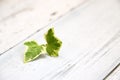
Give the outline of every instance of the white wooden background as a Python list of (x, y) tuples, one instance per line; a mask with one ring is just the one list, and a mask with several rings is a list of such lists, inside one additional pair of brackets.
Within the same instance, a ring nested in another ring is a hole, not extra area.
[[(120, 80), (120, 68), (119, 64), (120, 60), (120, 0), (73, 0), (65, 1), (49, 0), (51, 1), (46, 0), (42, 1), (43, 0), (25, 0), (27, 1), (21, 0), (22, 1), (15, 0), (11, 1), (5, 0), (1, 0), (0, 7), (0, 46), (1, 50), (0, 61), (0, 80), (104, 80), (102, 79), (109, 80)], [(25, 48), (23, 44), (25, 39), (30, 40), (35, 39), (40, 43), (44, 43), (43, 34), (54, 24), (56, 35), (63, 41), (63, 45), (60, 51), (60, 56), (57, 58), (53, 58), (46, 56), (40, 56), (40, 59), (26, 64), (23, 63), (23, 56)], [(60, 18), (58, 17), (63, 16)], [(29, 37), (27, 36), (32, 35)]]
[[(65, 0), (67, 1), (61, 0), (0, 0), (0, 38), (0, 49), (1, 47), (0, 53), (2, 53), (13, 46), (13, 45), (17, 45), (16, 44), (24, 39), (39, 29), (40, 29), (58, 18), (59, 18), (69, 11), (70, 10), (85, 2), (87, 0)], [(19, 39), (18, 37), (19, 35)]]

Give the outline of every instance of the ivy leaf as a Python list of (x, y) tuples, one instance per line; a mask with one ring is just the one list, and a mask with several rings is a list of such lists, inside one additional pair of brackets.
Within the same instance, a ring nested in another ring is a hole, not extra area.
[(44, 53), (48, 53), (49, 56), (57, 57), (58, 55), (58, 53), (60, 49), (62, 44), (61, 40), (58, 39), (54, 34), (54, 28), (50, 28), (46, 34), (45, 33), (45, 37), (47, 44), (43, 45), (45, 44), (40, 45), (36, 43), (38, 42), (33, 41), (29, 41), (24, 43), (24, 45), (28, 46), (27, 47), (26, 51), (24, 55), (24, 61), (25, 63), (33, 60), (40, 56), (40, 55)]
[(30, 41), (26, 42), (23, 44), (27, 46), (27, 49), (24, 55), (24, 61), (25, 63), (33, 60), (37, 58), (44, 50), (44, 45), (39, 45), (34, 41)]
[(58, 53), (60, 49), (62, 44), (61, 40), (58, 39), (54, 34), (54, 28), (50, 28), (46, 34), (45, 33), (45, 38), (47, 43), (46, 46), (46, 50), (49, 56), (57, 57), (59, 54)]

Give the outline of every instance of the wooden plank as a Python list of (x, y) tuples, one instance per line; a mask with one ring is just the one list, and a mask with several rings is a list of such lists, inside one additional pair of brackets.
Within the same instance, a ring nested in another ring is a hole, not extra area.
[(120, 53), (119, 55), (120, 49), (120, 22), (119, 24), (120, 18), (120, 12), (118, 0), (91, 0), (90, 2), (86, 3), (78, 8), (72, 12), (68, 13), (68, 14), (60, 19), (49, 25), (45, 28), (38, 32), (36, 34), (26, 40), (30, 40), (34, 39), (38, 41), (40, 43), (44, 43), (44, 39), (43, 37), (44, 33), (48, 30), (50, 25), (54, 25), (56, 34), (63, 42), (63, 45), (61, 50), (60, 51), (60, 56), (57, 58), (50, 57), (46, 56), (41, 56), (38, 60), (25, 64), (23, 62), (23, 57), (24, 49), (23, 42), (4, 54), (0, 56), (0, 79), (3, 80), (55, 80), (100, 80), (104, 79), (107, 74), (120, 62)]
[(0, 53), (2, 53), (7, 50), (12, 48), (15, 45), (26, 38), (27, 37), (37, 31), (37, 30), (42, 28), (53, 21), (59, 18), (69, 11), (73, 9), (79, 5), (84, 3), (87, 0), (58, 0), (60, 1), (54, 0), (3, 0), (1, 1), (0, 2), (0, 50), (1, 48)]
[(104, 79), (105, 80), (119, 80), (120, 78), (120, 63), (111, 71), (110, 72)]

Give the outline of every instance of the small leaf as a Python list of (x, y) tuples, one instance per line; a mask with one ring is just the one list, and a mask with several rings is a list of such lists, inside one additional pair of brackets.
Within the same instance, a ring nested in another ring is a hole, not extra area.
[(39, 45), (34, 41), (30, 41), (26, 42), (23, 44), (27, 46), (27, 50), (24, 55), (24, 61), (25, 63), (31, 61), (35, 59), (41, 54), (44, 49), (44, 46), (43, 45)]
[(46, 34), (45, 35), (46, 42), (47, 42), (46, 46), (46, 50), (48, 54), (49, 55), (55, 57), (59, 56), (58, 55), (58, 53), (60, 49), (62, 44), (61, 40), (59, 40), (56, 36), (55, 38), (54, 32), (54, 28), (50, 28)]

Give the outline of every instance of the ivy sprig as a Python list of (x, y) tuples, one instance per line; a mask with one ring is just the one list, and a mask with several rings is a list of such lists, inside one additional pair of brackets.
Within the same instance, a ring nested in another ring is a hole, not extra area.
[(54, 57), (56, 57), (60, 55), (58, 53), (62, 45), (62, 41), (55, 36), (54, 32), (54, 28), (50, 28), (46, 34), (44, 36), (47, 43), (48, 44), (39, 44), (35, 41), (28, 41), (23, 44), (27, 47), (24, 55), (24, 63), (26, 63), (34, 60), (40, 56), (42, 53), (43, 55), (45, 51), (49, 56)]

